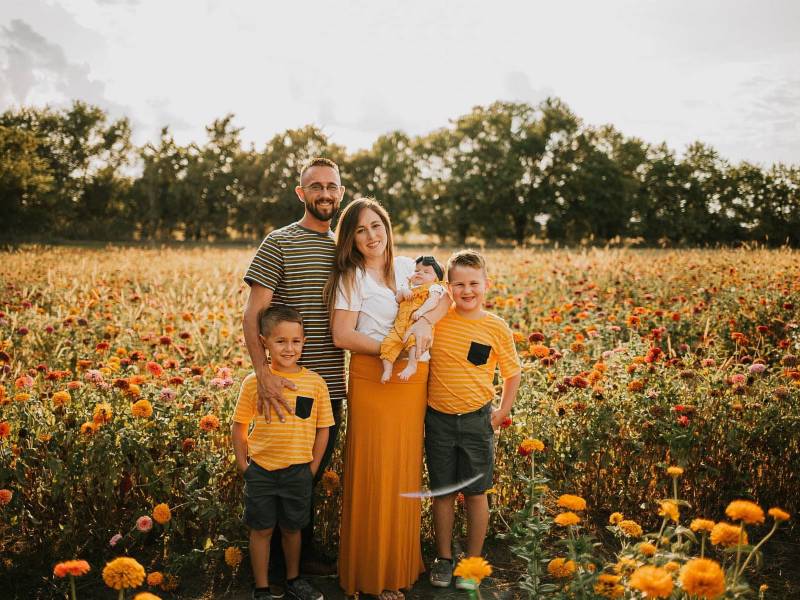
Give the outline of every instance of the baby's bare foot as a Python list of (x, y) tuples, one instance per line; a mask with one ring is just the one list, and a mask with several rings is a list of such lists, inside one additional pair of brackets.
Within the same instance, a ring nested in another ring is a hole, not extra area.
[(398, 374), (399, 380), (406, 381), (417, 372), (417, 364), (410, 364)]

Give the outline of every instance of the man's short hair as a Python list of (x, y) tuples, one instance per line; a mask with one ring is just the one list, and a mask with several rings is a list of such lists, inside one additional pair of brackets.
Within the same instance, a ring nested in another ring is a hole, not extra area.
[(297, 323), (304, 327), (302, 315), (294, 308), (284, 305), (276, 305), (260, 310), (258, 317), (259, 332), (263, 337), (268, 337), (277, 325), (282, 322), (290, 322)]
[(465, 249), (452, 254), (448, 260), (446, 269), (448, 280), (450, 279), (450, 274), (453, 267), (467, 267), (481, 270), (486, 277), (486, 268), (485, 261), (482, 255), (476, 251), (469, 249)]
[(322, 166), (332, 168), (339, 176), (339, 169), (337, 164), (333, 161), (327, 158), (321, 157), (313, 157), (304, 163), (300, 171), (300, 180), (302, 185), (302, 179), (306, 171), (313, 167), (318, 166)]

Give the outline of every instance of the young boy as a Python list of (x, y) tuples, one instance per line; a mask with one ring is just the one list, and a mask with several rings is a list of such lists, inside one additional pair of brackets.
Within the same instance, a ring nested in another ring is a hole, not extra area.
[[(452, 581), (453, 561), (451, 546), (456, 492), (460, 490), (464, 494), (468, 527), (467, 555), (480, 557), (489, 519), (488, 503), (485, 491), (492, 486), (494, 455), (493, 434), (509, 413), (519, 388), (521, 370), (511, 330), (501, 318), (482, 310), (488, 285), (484, 259), (478, 252), (463, 250), (452, 255), (447, 264), (447, 279), (454, 306), (436, 325), (429, 370), (428, 407), (425, 419), (425, 448), (431, 491), (449, 487), (449, 493), (434, 497), (432, 506), (437, 558), (431, 568), (430, 583), (437, 587), (448, 587)], [(495, 368), (499, 365), (503, 388), (500, 408), (493, 410)], [(471, 581), (456, 577), (456, 589), (474, 589)]]
[[(328, 440), (329, 428), (334, 422), (327, 386), (321, 376), (296, 364), (302, 352), (305, 339), (302, 316), (296, 310), (287, 306), (273, 306), (259, 313), (259, 339), (271, 361), (270, 371), (292, 381), (296, 386), (295, 390), (284, 389), (285, 397), (293, 411), (283, 423), (277, 417), (268, 422), (257, 414), (257, 380), (253, 372), (243, 380), (233, 419), (232, 436), (237, 468), (245, 480), (245, 504), (243, 520), (250, 529), (250, 554), (255, 582), (252, 600), (266, 600), (275, 597), (269, 593), (268, 572), (270, 542), (274, 526), (280, 525), (287, 572), (286, 592), (289, 598), (300, 600), (322, 600), (324, 596), (308, 582), (299, 578), (301, 539), (300, 531), (309, 521), (313, 477), (318, 469)], [(248, 438), (248, 428), (253, 421), (254, 426)]]

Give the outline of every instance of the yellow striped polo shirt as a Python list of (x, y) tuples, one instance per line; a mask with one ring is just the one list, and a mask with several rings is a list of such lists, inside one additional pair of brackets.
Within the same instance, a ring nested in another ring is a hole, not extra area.
[(255, 424), (248, 437), (248, 451), (251, 459), (267, 471), (310, 462), (317, 429), (332, 426), (334, 422), (328, 390), (324, 380), (313, 371), (303, 368), (297, 373), (286, 373), (271, 369), (273, 373), (289, 379), (297, 386), (296, 390), (284, 389), (284, 395), (289, 406), (295, 410), (294, 414), (286, 416), (286, 422), (281, 422), (273, 410), (271, 423), (267, 423), (262, 415), (257, 415), (257, 380), (254, 373), (249, 374), (242, 383), (233, 418), (234, 423)]
[(521, 370), (512, 332), (503, 319), (489, 312), (479, 319), (465, 319), (452, 308), (436, 325), (430, 359), (428, 389), (428, 405), (437, 411), (450, 414), (460, 414), (477, 410), (495, 397), (494, 386), (495, 369), (498, 365), (503, 379), (517, 375)]

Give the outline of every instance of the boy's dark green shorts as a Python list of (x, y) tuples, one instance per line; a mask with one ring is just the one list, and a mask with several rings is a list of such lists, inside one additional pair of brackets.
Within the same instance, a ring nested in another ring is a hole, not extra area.
[(454, 491), (460, 491), (466, 495), (480, 495), (492, 487), (494, 459), (494, 434), (491, 424), (492, 405), (488, 402), (485, 406), (473, 412), (461, 414), (446, 414), (427, 407), (425, 421), (425, 447), (430, 489), (435, 493), (437, 489), (452, 487), (479, 476), (477, 480), (461, 487), (456, 487)]
[(249, 466), (244, 473), (245, 486), (244, 491), (244, 507), (243, 521), (249, 527), (257, 530), (273, 528), (277, 523), (284, 530), (302, 530), (310, 521), (312, 489), (313, 487), (310, 463), (298, 464), (275, 470), (266, 470), (251, 460)]

